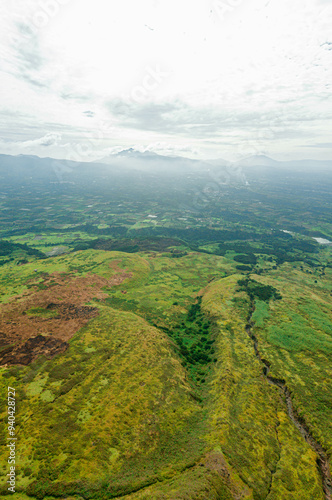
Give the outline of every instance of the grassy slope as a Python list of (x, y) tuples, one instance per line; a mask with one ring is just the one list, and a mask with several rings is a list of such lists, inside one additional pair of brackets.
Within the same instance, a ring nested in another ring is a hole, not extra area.
[[(7, 371), (6, 381), (17, 388), (20, 405), (20, 414), (26, 421), (18, 430), (20, 445), (18, 460), (23, 475), (26, 466), (38, 473), (39, 485), (29, 491), (36, 493), (43, 483), (47, 492), (48, 480), (57, 480), (63, 483), (74, 482), (82, 478), (93, 484), (98, 477), (98, 482), (112, 478), (112, 493), (124, 492), (129, 488), (138, 488), (146, 482), (155, 481), (193, 464), (202, 452), (202, 445), (196, 437), (203, 419), (201, 408), (193, 398), (184, 370), (174, 355), (168, 339), (142, 319), (130, 313), (101, 308), (101, 315), (72, 340), (69, 350), (62, 356), (51, 362), (42, 360), (28, 368), (13, 368)], [(29, 482), (19, 478), (18, 482), (23, 486)], [(82, 484), (77, 486), (77, 490), (90, 488)]]
[(294, 498), (309, 499), (322, 499), (320, 480), (316, 467), (314, 454), (295, 429), (287, 416), (287, 410), (276, 389), (268, 384), (262, 373), (261, 367), (254, 354), (252, 343), (245, 331), (247, 298), (243, 292), (236, 294), (236, 286), (239, 276), (234, 275), (210, 286), (203, 300), (203, 306), (217, 319), (220, 326), (220, 334), (218, 338), (219, 359), (211, 386), (210, 417), (213, 423), (210, 438), (214, 445), (220, 448), (233, 467), (238, 471), (241, 477), (254, 491), (254, 498), (261, 498), (290, 500)]
[(262, 314), (260, 310), (256, 316), (256, 332), (259, 338), (262, 354), (271, 364), (271, 375), (285, 379), (289, 388), (293, 394), (293, 400), (298, 412), (305, 420), (309, 426), (315, 438), (319, 440), (331, 456), (332, 452), (332, 370), (330, 361), (332, 354), (332, 312), (330, 291), (331, 275), (331, 269), (326, 269), (324, 277), (307, 274), (299, 269), (294, 269), (288, 264), (284, 264), (280, 270), (273, 272), (268, 276), (260, 276), (256, 279), (279, 289), (283, 297), (281, 301), (272, 302), (269, 309)]
[(59, 273), (70, 276), (83, 276), (89, 273), (96, 274), (103, 277), (110, 278), (119, 272), (119, 268), (122, 264), (130, 271), (134, 273), (134, 278), (131, 286), (135, 286), (145, 280), (149, 273), (149, 266), (146, 260), (130, 254), (124, 254), (121, 252), (109, 252), (90, 250), (85, 251), (81, 251), (56, 257), (31, 262), (19, 267), (14, 264), (7, 265), (0, 269), (0, 290), (1, 302), (8, 302), (14, 295), (20, 295), (28, 290), (31, 285), (38, 284), (42, 286), (44, 280), (43, 273)]
[[(247, 499), (290, 500), (294, 498), (321, 500), (322, 496), (314, 455), (287, 417), (285, 406), (276, 388), (269, 386), (261, 373), (261, 368), (254, 355), (252, 344), (244, 330), (249, 302), (246, 295), (235, 291), (238, 274), (210, 283), (203, 293), (202, 309), (217, 321), (220, 333), (216, 337), (217, 363), (211, 365), (205, 389), (196, 388), (181, 364), (175, 345), (165, 334), (150, 324), (170, 325), (181, 320), (197, 294), (213, 276), (219, 278), (235, 272), (229, 262), (221, 257), (193, 253), (178, 260), (154, 254), (128, 254), (90, 250), (37, 262), (39, 271), (84, 274), (92, 271), (108, 278), (117, 272), (110, 264), (116, 260), (119, 268), (132, 272), (134, 276), (111, 290), (106, 303), (95, 302), (102, 314), (71, 339), (69, 351), (51, 361), (40, 359), (29, 367), (2, 369), (2, 389), (14, 383), (18, 391), (20, 448), (18, 458), (20, 473), (18, 484), (39, 499), (46, 493), (64, 493), (68, 497), (75, 491), (88, 499), (98, 488), (97, 499), (126, 494), (127, 499), (200, 499), (235, 498), (241, 494)], [(9, 278), (0, 277), (8, 297), (23, 290), (25, 279), (39, 279), (32, 263), (12, 270)], [(276, 367), (284, 368), (279, 348), (268, 343), (266, 326), (260, 332), (267, 359)], [(256, 312), (262, 325), (270, 311), (265, 306)], [(275, 277), (259, 276), (260, 280), (281, 289)], [(296, 272), (284, 272), (285, 288)], [(306, 412), (314, 419), (314, 407), (303, 403)], [(270, 307), (287, 307), (284, 299)], [(25, 500), (25, 495), (17, 493), (14, 500)], [(8, 472), (4, 454), (2, 474)], [(306, 353), (307, 366), (314, 358)]]
[[(183, 470), (194, 468), (186, 473), (194, 476), (199, 490), (201, 473), (194, 466), (210, 447), (203, 437), (206, 432), (206, 410), (198, 401), (195, 390), (180, 362), (173, 343), (166, 335), (132, 312), (117, 310), (97, 302), (101, 315), (73, 337), (67, 352), (51, 361), (40, 359), (28, 367), (14, 367), (2, 370), (3, 380), (3, 398), (7, 384), (16, 387), (19, 404), (19, 426), (20, 446), (17, 458), (18, 468), (18, 485), (37, 498), (46, 495), (78, 493), (88, 497), (93, 496), (96, 489), (100, 490), (98, 498), (103, 494), (113, 497), (171, 477)], [(133, 273), (133, 278), (126, 283), (127, 290), (143, 290), (143, 298), (150, 270), (149, 264), (141, 257), (112, 252), (93, 252), (89, 251), (38, 262), (38, 271), (80, 274), (95, 272), (106, 277), (115, 273), (109, 264), (116, 260), (117, 266)], [(203, 258), (193, 255), (187, 262), (177, 266), (188, 277), (188, 286), (183, 293), (191, 303), (201, 284), (201, 277), (197, 278), (193, 263), (197, 265), (199, 257), (206, 275), (211, 275), (216, 262), (205, 262)], [(27, 264), (24, 268), (24, 280), (34, 277), (33, 264)], [(168, 275), (172, 273), (175, 260), (164, 258), (169, 265)], [(3, 456), (2, 475), (7, 473), (6, 451)], [(219, 475), (217, 489), (228, 490)], [(203, 474), (202, 483), (209, 484), (210, 479)], [(171, 290), (166, 289), (170, 300)], [(124, 283), (118, 287), (121, 293)]]
[[(111, 306), (129, 309), (143, 315), (161, 326), (170, 327), (178, 322), (179, 318), (183, 318), (187, 312), (188, 307), (202, 288), (206, 285), (209, 280), (226, 276), (234, 272), (234, 268), (223, 258), (211, 255), (195, 253), (191, 253), (180, 259), (169, 258), (160, 254), (152, 254), (150, 258), (142, 254), (149, 267), (149, 278), (140, 286), (131, 280), (126, 281), (119, 289), (111, 289), (111, 297), (108, 302)], [(126, 262), (119, 262), (120, 268)]]

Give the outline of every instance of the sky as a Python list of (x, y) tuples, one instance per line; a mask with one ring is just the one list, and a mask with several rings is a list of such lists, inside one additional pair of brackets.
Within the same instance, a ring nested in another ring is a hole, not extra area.
[(28, 154), (82, 161), (99, 159), (127, 148), (202, 159), (223, 158), (233, 161), (255, 154), (264, 154), (279, 160), (311, 159), (332, 160), (332, 101), (331, 96), (332, 74), (332, 0), (41, 0), (0, 0), (0, 154)]

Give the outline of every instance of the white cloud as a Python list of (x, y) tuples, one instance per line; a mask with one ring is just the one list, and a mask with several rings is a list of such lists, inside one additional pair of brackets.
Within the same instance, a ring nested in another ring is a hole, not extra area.
[(20, 149), (21, 148), (26, 148), (28, 149), (33, 148), (37, 146), (40, 146), (44, 148), (56, 145), (60, 145), (59, 144), (61, 140), (61, 135), (59, 134), (53, 133), (49, 133), (44, 136), (33, 140), (31, 140), (25, 141), (19, 144)]
[[(301, 153), (308, 140), (313, 144), (330, 143), (332, 60), (330, 29), (332, 18), (332, 3), (328, 0), (248, 0), (233, 8), (221, 19), (212, 0), (157, 2), (153, 0), (110, 2), (106, 0), (17, 0), (8, 4), (0, 23), (0, 40), (3, 63), (0, 72), (2, 91), (0, 102), (0, 132), (14, 147), (28, 149), (44, 154), (43, 129), (63, 136), (63, 143), (58, 139), (48, 146), (52, 155), (62, 155), (67, 144), (68, 154), (81, 148), (87, 136), (100, 137), (89, 150), (99, 151), (132, 145), (165, 144), (165, 151), (177, 151), (181, 144), (189, 144), (189, 156), (193, 142), (201, 154), (220, 156), (253, 143), (271, 154)], [(317, 154), (329, 155), (328, 148), (316, 148)]]
[(197, 156), (199, 152), (197, 148), (192, 144), (179, 144), (177, 145), (172, 143), (160, 142), (156, 142), (143, 147), (143, 151), (151, 151), (160, 154), (170, 156), (186, 156), (193, 157)]
[(21, 154), (30, 154), (44, 156), (50, 156), (59, 149), (67, 145), (62, 144), (61, 138), (62, 140), (61, 134), (55, 133), (50, 133), (38, 138), (29, 140), (21, 141), (0, 140), (0, 149), (1, 153), (14, 155)]

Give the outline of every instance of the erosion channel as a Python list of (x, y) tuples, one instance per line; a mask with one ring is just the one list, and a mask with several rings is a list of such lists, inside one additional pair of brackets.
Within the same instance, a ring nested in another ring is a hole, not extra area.
[(288, 414), (291, 420), (303, 437), (315, 452), (317, 455), (317, 465), (322, 479), (324, 492), (326, 500), (332, 500), (332, 481), (329, 464), (329, 459), (325, 451), (320, 444), (320, 443), (315, 440), (306, 424), (297, 413), (293, 405), (291, 393), (286, 384), (285, 380), (276, 378), (269, 375), (270, 367), (270, 363), (261, 356), (259, 349), (258, 340), (252, 330), (254, 323), (252, 319), (252, 316), (255, 310), (254, 300), (251, 300), (248, 318), (247, 320), (246, 331), (253, 342), (254, 351), (257, 358), (263, 366), (263, 372), (268, 381), (272, 385), (277, 386), (285, 398)]

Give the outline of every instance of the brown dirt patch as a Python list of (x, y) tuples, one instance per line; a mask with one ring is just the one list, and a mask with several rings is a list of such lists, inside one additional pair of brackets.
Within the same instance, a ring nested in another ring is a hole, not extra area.
[[(31, 290), (18, 297), (14, 297), (10, 303), (0, 306), (0, 365), (9, 364), (29, 364), (41, 354), (50, 357), (67, 349), (69, 339), (92, 318), (98, 316), (98, 309), (84, 305), (92, 299), (104, 299), (108, 295), (101, 289), (121, 284), (126, 278), (130, 278), (133, 274), (123, 272), (113, 263), (111, 267), (119, 272), (109, 279), (92, 274), (82, 277), (78, 277), (68, 274), (53, 273), (49, 275), (44, 272), (42, 285), (44, 289), (40, 289), (40, 283), (35, 283), (32, 279), (29, 284)], [(48, 312), (54, 312), (52, 316), (31, 314), (27, 311), (37, 308), (41, 308)]]
[(198, 465), (201, 467), (205, 467), (208, 471), (212, 473), (214, 477), (219, 477), (224, 485), (226, 485), (231, 493), (234, 500), (243, 500), (247, 498), (252, 498), (251, 492), (247, 486), (243, 485), (243, 488), (240, 484), (235, 478), (230, 467), (227, 463), (224, 457), (221, 453), (212, 451), (206, 455)]
[(14, 364), (28, 365), (29, 364), (40, 355), (44, 355), (48, 358), (51, 358), (57, 354), (64, 352), (68, 347), (69, 344), (58, 339), (50, 337), (45, 337), (41, 335), (36, 335), (38, 336), (29, 339), (25, 342), (20, 343), (13, 347), (8, 347), (1, 352), (1, 364), (11, 365)]

